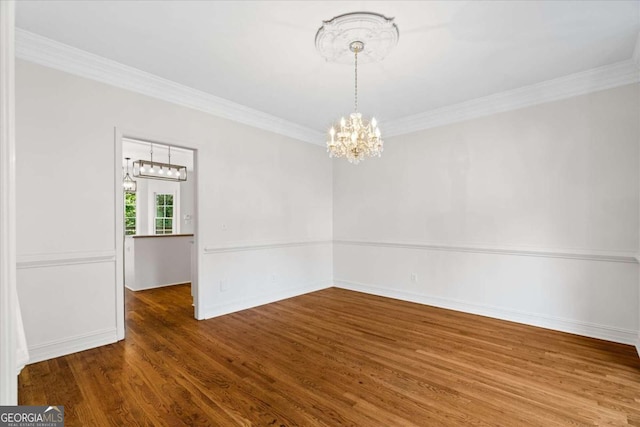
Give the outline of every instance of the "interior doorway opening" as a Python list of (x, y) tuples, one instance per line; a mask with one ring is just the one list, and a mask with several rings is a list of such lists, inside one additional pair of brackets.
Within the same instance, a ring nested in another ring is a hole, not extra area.
[(190, 286), (193, 309), (193, 317), (197, 318), (198, 309), (197, 210), (197, 150), (168, 142), (116, 133), (117, 184), (116, 207), (116, 245), (118, 249), (118, 260), (116, 264), (118, 279), (116, 297), (118, 338), (123, 339), (125, 335), (125, 299), (127, 294), (171, 286)]

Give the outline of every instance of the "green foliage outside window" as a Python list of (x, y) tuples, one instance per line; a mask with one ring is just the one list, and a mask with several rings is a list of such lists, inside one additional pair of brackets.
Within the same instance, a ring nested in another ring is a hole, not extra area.
[(136, 193), (125, 193), (125, 235), (136, 235)]

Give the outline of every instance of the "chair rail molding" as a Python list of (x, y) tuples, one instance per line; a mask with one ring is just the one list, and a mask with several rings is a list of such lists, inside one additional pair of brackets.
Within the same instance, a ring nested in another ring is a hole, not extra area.
[(17, 263), (17, 268), (20, 269), (49, 267), (96, 263), (115, 262), (116, 252), (115, 248), (106, 250), (91, 250), (85, 251), (63, 252), (28, 254), (18, 256)]
[(336, 239), (333, 244), (356, 246), (363, 246), (420, 250), (483, 253), (490, 254), (537, 257), (560, 258), (574, 259), (594, 261), (629, 263), (637, 264), (638, 260), (635, 252), (570, 249), (522, 247), (455, 244), (425, 242), (405, 242), (356, 240)]
[(334, 241), (330, 239), (297, 239), (299, 240), (276, 241), (247, 241), (232, 243), (226, 245), (216, 246), (206, 246), (204, 250), (204, 254), (210, 254), (228, 252), (233, 252), (259, 250), (261, 250), (305, 246), (322, 245), (330, 244)]

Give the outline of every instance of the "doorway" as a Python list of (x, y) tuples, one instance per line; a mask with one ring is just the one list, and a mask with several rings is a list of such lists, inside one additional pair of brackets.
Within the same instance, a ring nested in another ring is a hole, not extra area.
[(115, 145), (116, 225), (115, 236), (117, 253), (116, 266), (116, 320), (118, 339), (125, 339), (125, 286), (130, 293), (171, 286), (190, 286), (194, 318), (198, 318), (198, 250), (197, 229), (198, 195), (197, 149), (170, 141), (116, 130)]

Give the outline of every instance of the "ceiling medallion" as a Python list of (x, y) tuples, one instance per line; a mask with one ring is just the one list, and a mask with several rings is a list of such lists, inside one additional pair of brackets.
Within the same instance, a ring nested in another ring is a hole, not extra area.
[(363, 42), (366, 46), (366, 50), (360, 53), (360, 64), (379, 61), (385, 58), (396, 45), (399, 39), (399, 31), (397, 26), (394, 22), (394, 18), (388, 18), (380, 14), (369, 12), (354, 12), (337, 16), (330, 20), (324, 21), (322, 27), (317, 31), (315, 39), (316, 49), (328, 62), (351, 64), (353, 59), (352, 52), (350, 48), (352, 42), (357, 41)]
[(368, 157), (380, 157), (383, 150), (383, 142), (380, 129), (375, 118), (368, 120), (358, 111), (358, 64), (359, 58), (367, 58), (369, 62), (380, 60), (385, 57), (398, 41), (399, 34), (398, 29), (391, 19), (379, 14), (359, 12), (342, 15), (325, 22), (316, 35), (316, 46), (327, 61), (338, 62), (345, 62), (346, 54), (351, 59), (352, 53), (355, 66), (354, 110), (347, 118), (343, 117), (330, 128), (327, 140), (327, 149), (330, 157), (344, 157), (351, 163), (356, 164)]

